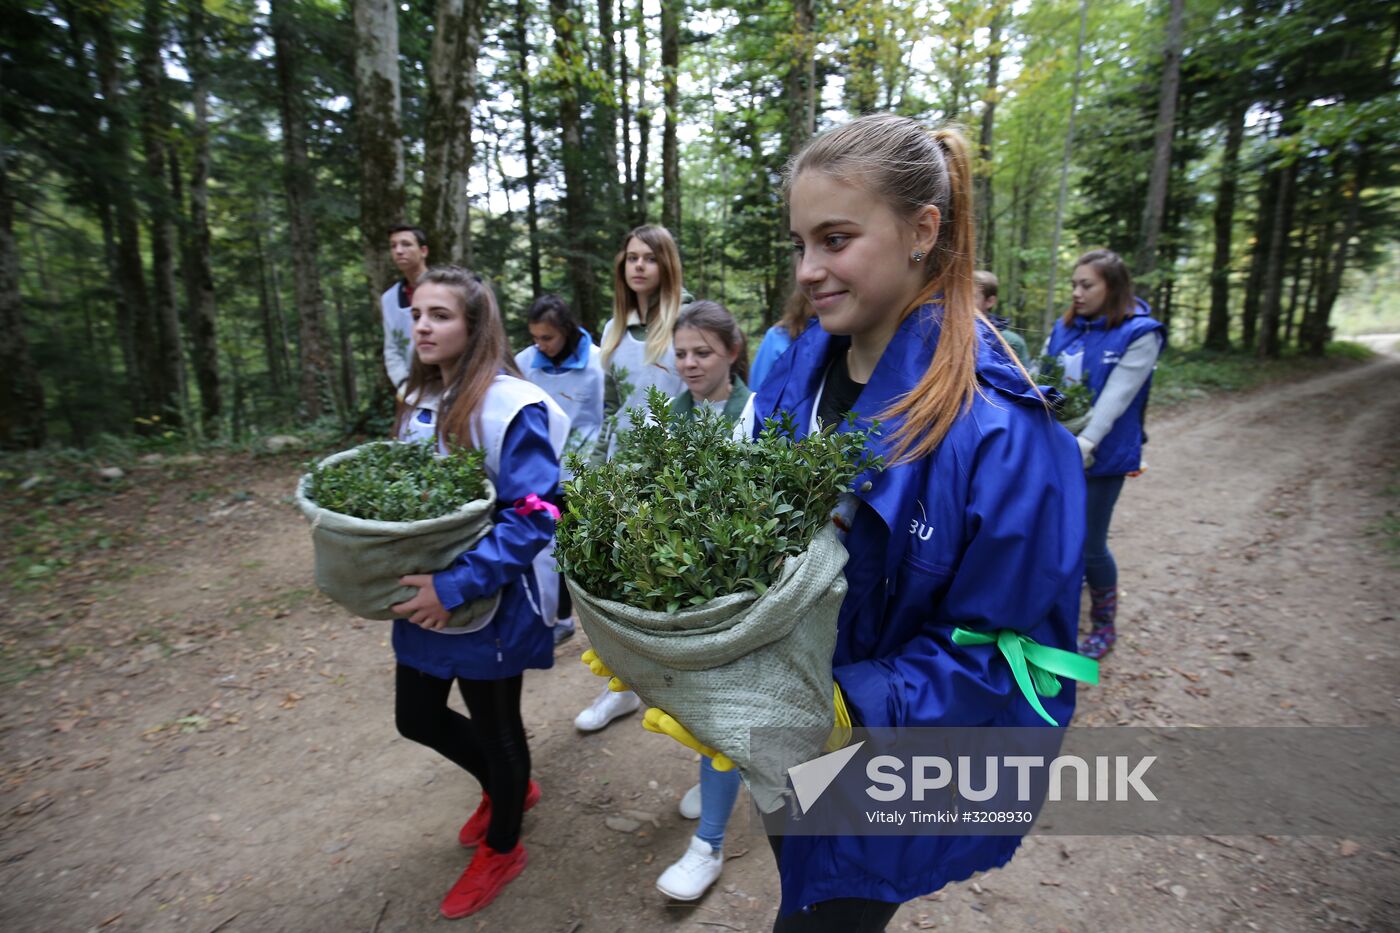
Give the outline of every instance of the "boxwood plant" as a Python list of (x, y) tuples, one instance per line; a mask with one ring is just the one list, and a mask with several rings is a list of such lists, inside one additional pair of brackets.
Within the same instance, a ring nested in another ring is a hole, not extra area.
[(436, 457), (433, 444), (383, 442), (363, 445), (358, 454), (325, 467), (311, 465), (307, 494), (317, 505), (329, 510), (361, 519), (398, 522), (409, 522), (441, 517), (484, 495), (484, 454), (479, 450), (455, 450), (446, 457)]
[(1069, 422), (1088, 414), (1093, 404), (1093, 397), (1089, 387), (1081, 382), (1068, 380), (1057, 357), (1047, 355), (1042, 357), (1040, 362), (1038, 382), (1058, 390), (1058, 396), (1051, 397), (1057, 419), (1062, 422)]
[(567, 506), (557, 528), (556, 558), (564, 572), (591, 594), (645, 609), (673, 612), (730, 593), (754, 590), (761, 594), (778, 578), (784, 559), (804, 552), (858, 472), (882, 463), (867, 453), (865, 432), (825, 430), (796, 440), (789, 416), (769, 420), (755, 442), (734, 442), (732, 428), (719, 415), (705, 410), (690, 418), (672, 416), (666, 396), (653, 388), (648, 399), (649, 417), (638, 416), (614, 459), (591, 468), (575, 460), (576, 477), (565, 485)]

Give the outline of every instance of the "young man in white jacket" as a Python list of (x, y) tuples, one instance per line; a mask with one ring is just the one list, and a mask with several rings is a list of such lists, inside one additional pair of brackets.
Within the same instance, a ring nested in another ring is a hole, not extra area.
[(389, 248), (391, 259), (404, 278), (389, 287), (382, 295), (380, 300), (384, 334), (384, 358), (387, 374), (400, 399), (409, 373), (413, 353), (412, 342), (413, 321), (411, 308), (414, 285), (426, 269), (429, 250), (425, 233), (420, 228), (399, 224), (389, 230)]

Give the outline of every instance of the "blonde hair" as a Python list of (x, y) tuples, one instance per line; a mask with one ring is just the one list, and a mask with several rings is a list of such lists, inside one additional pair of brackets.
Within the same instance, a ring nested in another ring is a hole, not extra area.
[(914, 120), (890, 114), (870, 114), (814, 138), (790, 163), (786, 187), (789, 198), (793, 182), (803, 172), (816, 171), (859, 185), (885, 201), (900, 218), (909, 218), (930, 204), (938, 210), (941, 223), (925, 268), (925, 284), (916, 300), (899, 312), (902, 320), (940, 292), (942, 308), (939, 337), (933, 360), (916, 385), (876, 416), (882, 420), (904, 419), (891, 437), (894, 463), (926, 457), (941, 441), (959, 415), (969, 407), (978, 388), (976, 365), (978, 339), (974, 273), (976, 251), (971, 158), (968, 145), (959, 129), (948, 127), (931, 132)]
[[(493, 290), (478, 276), (463, 267), (443, 266), (428, 269), (417, 281), (415, 288), (431, 285), (443, 286), (456, 296), (466, 325), (466, 348), (445, 381), (439, 366), (425, 364), (413, 353), (404, 399), (413, 399), (436, 393), (441, 399), (435, 433), (450, 445), (465, 449), (473, 447), (471, 432), (479, 423), (481, 406), (497, 374), (503, 369), (511, 375), (521, 376), (510, 350)], [(400, 433), (412, 410), (404, 401), (398, 405), (396, 434)]]
[[(647, 327), (645, 361), (649, 366), (661, 359), (671, 345), (675, 322), (681, 307), (682, 283), (682, 268), (675, 240), (665, 227), (658, 225), (643, 225), (632, 230), (624, 237), (614, 261), (614, 293), (612, 326), (601, 346), (602, 365), (606, 371), (626, 331), (629, 311), (635, 309)], [(637, 295), (627, 283), (625, 273), (627, 245), (635, 237), (652, 249), (657, 260), (660, 276), (658, 290), (647, 308), (641, 308)], [(649, 316), (653, 301), (657, 313)]]

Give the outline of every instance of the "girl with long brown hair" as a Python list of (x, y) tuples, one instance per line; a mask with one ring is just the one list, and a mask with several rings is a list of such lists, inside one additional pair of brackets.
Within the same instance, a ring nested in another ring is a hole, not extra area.
[[(552, 547), (559, 489), (559, 460), (569, 420), (544, 391), (519, 377), (491, 288), (473, 274), (456, 266), (429, 269), (417, 282), (412, 299), (414, 354), (397, 421), (400, 440), (434, 442), (442, 456), (461, 448), (481, 448), (498, 502), (489, 534), (445, 569), (400, 578), (418, 594), (391, 608), (403, 616), (394, 622), (392, 641), (397, 660), (395, 721), (402, 736), (428, 746), (472, 775), (482, 787), (479, 805), (457, 834), (460, 844), (476, 848), (473, 858), (441, 903), (442, 915), (455, 919), (483, 909), (525, 866), (528, 857), (520, 839), (523, 812), (540, 799), (540, 787), (530, 779), (530, 759), (520, 704), (524, 670), (552, 667), (557, 578), (553, 572)], [(464, 602), (500, 594), (495, 612), (468, 628), (446, 629), (450, 611)], [(454, 682), (470, 715), (464, 717), (447, 706)]]

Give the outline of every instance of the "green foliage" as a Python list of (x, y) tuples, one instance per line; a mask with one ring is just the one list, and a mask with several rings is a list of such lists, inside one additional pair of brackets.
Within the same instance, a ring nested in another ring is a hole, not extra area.
[(1058, 389), (1059, 397), (1055, 405), (1056, 418), (1061, 422), (1069, 422), (1088, 414), (1093, 405), (1093, 396), (1089, 388), (1081, 382), (1071, 380), (1067, 378), (1057, 358), (1049, 355), (1041, 357), (1038, 372), (1038, 383)]
[(381, 442), (364, 446), (357, 455), (327, 466), (311, 465), (308, 497), (325, 509), (365, 520), (411, 522), (445, 516), (484, 495), (483, 453), (480, 449), (454, 451), (445, 457), (437, 457), (432, 443)]
[(556, 556), (565, 573), (594, 595), (651, 610), (673, 612), (726, 594), (751, 590), (763, 593), (778, 577), (784, 560), (805, 550), (857, 473), (883, 464), (867, 453), (865, 432), (824, 430), (796, 440), (791, 418), (770, 419), (754, 443), (735, 442), (731, 427), (721, 416), (705, 410), (688, 419), (671, 415), (665, 395), (654, 388), (649, 394), (649, 418), (636, 411), (637, 426), (625, 439), (616, 459), (593, 468), (574, 458), (575, 479), (565, 485), (568, 506), (556, 529)]

